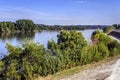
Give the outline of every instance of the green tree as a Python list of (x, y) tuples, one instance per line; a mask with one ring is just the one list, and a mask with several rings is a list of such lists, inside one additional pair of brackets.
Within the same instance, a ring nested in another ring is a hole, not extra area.
[(108, 33), (113, 29), (115, 28), (112, 26), (107, 26), (109, 27), (105, 27), (103, 30), (103, 32)]
[(16, 25), (20, 31), (33, 31), (35, 29), (35, 25), (33, 21), (31, 20), (21, 19), (16, 21)]

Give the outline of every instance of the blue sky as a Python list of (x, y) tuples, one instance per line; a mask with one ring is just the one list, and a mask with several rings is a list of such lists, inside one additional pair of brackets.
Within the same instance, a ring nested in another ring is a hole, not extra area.
[(0, 0), (0, 21), (14, 21), (18, 19), (32, 19), (35, 23), (44, 24), (48, 24), (53, 25), (57, 24), (64, 25), (79, 25), (77, 24), (84, 25), (96, 25), (103, 24), (101, 25), (108, 24), (120, 23), (120, 0)]

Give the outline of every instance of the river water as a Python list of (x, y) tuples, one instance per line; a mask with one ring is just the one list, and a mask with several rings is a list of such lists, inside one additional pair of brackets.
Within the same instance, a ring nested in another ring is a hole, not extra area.
[[(41, 44), (44, 45), (45, 48), (47, 48), (47, 44), (48, 40), (49, 40), (53, 39), (56, 43), (57, 41), (57, 36), (59, 33), (59, 31), (40, 31), (42, 32), (30, 33), (15, 33), (11, 34), (7, 33), (1, 33), (0, 36), (0, 56), (6, 55), (7, 53), (7, 49), (5, 47), (7, 42), (8, 43), (9, 43), (15, 46), (20, 45), (25, 42), (26, 39), (34, 40), (33, 41)], [(96, 30), (92, 29), (88, 29), (90, 30), (80, 30), (80, 33), (81, 31), (83, 35), (88, 42), (90, 45), (91, 43), (91, 38), (90, 40), (92, 32)]]

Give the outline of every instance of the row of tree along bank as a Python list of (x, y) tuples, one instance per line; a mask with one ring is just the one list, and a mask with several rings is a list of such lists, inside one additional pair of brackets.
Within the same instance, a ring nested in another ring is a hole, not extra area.
[[(77, 30), (92, 29), (98, 29), (96, 28), (102, 29), (108, 26), (106, 25), (49, 25), (39, 24), (35, 24), (32, 20), (26, 19), (19, 19), (21, 20), (16, 20), (16, 22), (0, 22), (0, 32), (31, 32), (45, 30)], [(115, 27), (117, 29), (119, 29), (120, 27), (120, 25), (115, 24), (115, 25), (112, 26)]]
[(18, 46), (15, 47), (10, 44), (7, 44), (7, 47), (9, 54), (6, 56), (1, 60), (0, 61), (0, 79), (5, 80), (32, 80), (35, 78), (33, 77), (42, 76), (46, 76), (50, 74), (53, 74), (60, 71), (71, 68), (77, 66), (84, 65), (90, 63), (99, 61), (105, 59), (105, 58), (114, 56), (120, 54), (120, 43), (116, 42), (118, 41), (113, 40), (107, 36), (107, 35), (102, 32), (101, 32), (98, 30), (94, 32), (93, 31), (92, 39), (94, 43), (95, 41), (94, 45), (90, 46), (87, 43), (81, 32), (73, 31), (68, 31), (64, 30), (60, 32), (58, 36), (58, 41), (56, 44), (53, 40), (49, 41), (48, 42), (48, 49), (45, 49), (44, 46), (37, 43), (35, 43), (32, 41), (27, 41), (24, 43), (23, 43), (22, 47)]
[(21, 32), (27, 32), (25, 31), (30, 32), (35, 30), (35, 25), (33, 21), (32, 20), (28, 20), (22, 19), (21, 20), (17, 20), (14, 24), (14, 22), (0, 22), (0, 32), (17, 32), (15, 31), (19, 32), (23, 31)]

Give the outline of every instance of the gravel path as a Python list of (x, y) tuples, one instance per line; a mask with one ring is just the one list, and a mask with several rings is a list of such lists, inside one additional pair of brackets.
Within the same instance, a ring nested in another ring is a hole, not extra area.
[(69, 76), (59, 79), (60, 80), (105, 80), (111, 75), (113, 70), (116, 63), (116, 60), (115, 60), (108, 62), (101, 65), (97, 67), (93, 67), (86, 70), (84, 70), (76, 74)]

